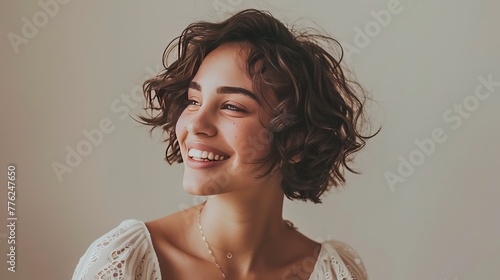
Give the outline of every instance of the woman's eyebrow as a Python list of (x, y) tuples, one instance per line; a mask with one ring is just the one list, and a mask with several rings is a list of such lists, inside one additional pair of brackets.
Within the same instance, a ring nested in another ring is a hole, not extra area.
[[(217, 93), (222, 94), (229, 94), (238, 93), (243, 94), (250, 97), (260, 104), (260, 102), (256, 95), (250, 91), (246, 89), (240, 87), (226, 86), (221, 86), (217, 88)], [(201, 85), (194, 81), (190, 81), (189, 88), (201, 91)]]

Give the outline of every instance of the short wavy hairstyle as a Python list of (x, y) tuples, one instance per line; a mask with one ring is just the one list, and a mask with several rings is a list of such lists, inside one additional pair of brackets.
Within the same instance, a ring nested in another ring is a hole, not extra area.
[[(266, 11), (244, 10), (221, 22), (196, 22), (191, 24), (177, 37), (169, 43), (163, 55), (164, 70), (156, 76), (144, 82), (143, 88), (146, 101), (146, 110), (150, 110), (149, 117), (139, 116), (143, 124), (152, 126), (151, 131), (160, 126), (168, 136), (164, 141), (168, 143), (165, 160), (170, 164), (182, 161), (179, 144), (175, 132), (177, 120), (187, 105), (187, 93), (189, 84), (207, 55), (222, 44), (232, 42), (245, 43), (248, 47), (246, 69), (259, 96), (265, 96), (265, 89), (270, 89), (279, 105), (273, 107), (274, 114), (267, 128), (272, 136), (270, 142), (273, 151), (260, 162), (268, 167), (261, 177), (279, 169), (283, 175), (281, 186), (287, 198), (321, 203), (320, 196), (333, 186), (337, 187), (345, 183), (345, 169), (360, 174), (349, 165), (352, 161), (352, 155), (364, 147), (367, 139), (376, 135), (381, 130), (364, 137), (362, 133), (365, 122), (364, 105), (368, 95), (358, 83), (346, 77), (347, 70), (340, 65), (344, 53), (338, 41), (322, 33), (289, 28)], [(338, 50), (332, 46), (340, 47), (340, 58), (336, 59), (330, 50)], [(171, 63), (167, 60), (176, 52), (176, 59)]]

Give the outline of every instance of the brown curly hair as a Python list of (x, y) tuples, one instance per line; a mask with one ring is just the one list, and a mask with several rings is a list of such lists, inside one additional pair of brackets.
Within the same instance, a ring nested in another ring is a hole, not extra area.
[[(231, 42), (240, 42), (249, 45), (246, 62), (247, 71), (253, 83), (253, 88), (263, 97), (265, 89), (271, 89), (279, 103), (274, 109), (274, 114), (268, 128), (272, 136), (271, 142), (272, 152), (261, 162), (270, 167), (260, 176), (265, 176), (280, 168), (283, 175), (282, 188), (287, 198), (321, 203), (320, 196), (332, 186), (336, 187), (345, 183), (344, 169), (360, 174), (347, 164), (352, 160), (351, 155), (364, 147), (367, 139), (376, 135), (380, 129), (371, 135), (365, 136), (361, 135), (362, 128), (366, 121), (364, 117), (364, 106), (367, 95), (358, 83), (348, 79), (340, 65), (343, 55), (342, 47), (338, 41), (326, 35), (288, 28), (268, 12), (249, 9), (240, 12), (222, 22), (196, 22), (191, 24), (176, 38), (169, 43), (163, 55), (163, 63), (165, 68), (161, 73), (145, 82), (143, 88), (146, 99), (146, 106), (151, 112), (149, 117), (139, 116), (143, 124), (152, 126), (151, 131), (160, 126), (169, 136), (164, 141), (168, 143), (165, 160), (170, 164), (182, 161), (179, 144), (175, 132), (177, 120), (187, 105), (187, 92), (189, 84), (206, 56), (221, 44)], [(340, 47), (340, 57), (337, 61), (327, 50), (334, 45)], [(176, 60), (169, 64), (168, 59), (176, 50)], [(326, 48), (322, 47), (320, 43), (326, 43)], [(291, 159), (299, 157), (297, 161)]]

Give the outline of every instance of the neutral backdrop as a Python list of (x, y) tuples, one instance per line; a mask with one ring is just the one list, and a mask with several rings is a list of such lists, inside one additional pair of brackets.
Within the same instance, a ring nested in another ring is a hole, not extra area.
[[(363, 258), (371, 279), (460, 279), (498, 279), (500, 272), (499, 176), (500, 156), (499, 108), (500, 104), (499, 1), (413, 1), (409, 0), (345, 1), (184, 0), (180, 1), (67, 1), (2, 1), (0, 5), (1, 100), (0, 120), (1, 128), (0, 233), (0, 279), (70, 279), (79, 258), (91, 242), (127, 218), (151, 220), (196, 204), (201, 200), (185, 194), (181, 186), (182, 165), (168, 166), (163, 159), (165, 146), (158, 132), (149, 137), (148, 130), (128, 117), (141, 112), (143, 104), (137, 89), (145, 79), (158, 72), (164, 47), (190, 23), (197, 20), (219, 20), (234, 12), (250, 7), (269, 10), (277, 17), (290, 24), (320, 27), (343, 43), (348, 51), (345, 61), (376, 101), (368, 108), (375, 127), (382, 125), (382, 130), (357, 157), (356, 166), (364, 173), (349, 176), (346, 186), (330, 193), (321, 205), (287, 201), (284, 216), (294, 222), (303, 233), (318, 241), (330, 238), (341, 240), (353, 246)], [(7, 272), (7, 182), (6, 174), (9, 163), (17, 165), (16, 226), (16, 273)], [(91, 143), (86, 135), (97, 135), (97, 129), (105, 131)], [(65, 165), (64, 173), (54, 170)]]

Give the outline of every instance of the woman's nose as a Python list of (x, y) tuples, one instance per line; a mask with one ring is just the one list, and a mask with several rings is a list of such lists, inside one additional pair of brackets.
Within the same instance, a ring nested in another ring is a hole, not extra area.
[(209, 108), (203, 108), (199, 107), (201, 108), (194, 114), (189, 122), (186, 127), (186, 129), (190, 134), (197, 135), (214, 136), (218, 133), (214, 122), (214, 118), (208, 109)]

